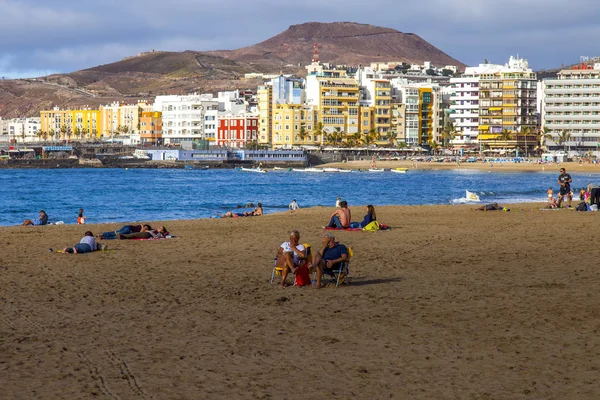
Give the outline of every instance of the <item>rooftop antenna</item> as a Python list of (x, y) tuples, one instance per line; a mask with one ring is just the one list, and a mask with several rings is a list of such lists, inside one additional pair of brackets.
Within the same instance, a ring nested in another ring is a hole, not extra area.
[(313, 55), (312, 62), (315, 63), (319, 63), (319, 55), (318, 44), (316, 41), (313, 46)]

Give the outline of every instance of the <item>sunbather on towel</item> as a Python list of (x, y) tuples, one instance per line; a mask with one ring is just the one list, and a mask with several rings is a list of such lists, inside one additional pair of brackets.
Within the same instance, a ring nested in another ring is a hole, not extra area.
[(146, 231), (152, 229), (150, 225), (146, 224), (142, 224), (138, 225), (126, 225), (122, 227), (118, 230), (109, 232), (104, 232), (98, 236), (99, 239), (110, 240), (116, 239), (119, 234), (123, 235), (126, 234), (137, 233)]
[(304, 246), (299, 243), (300, 235), (297, 230), (291, 231), (289, 241), (282, 243), (277, 253), (276, 267), (282, 267), (282, 275), (281, 286), (285, 288), (285, 282), (289, 272), (295, 273), (298, 268), (306, 257), (306, 250)]
[(29, 225), (37, 225), (35, 226), (43, 225), (47, 225), (48, 221), (48, 216), (44, 210), (41, 210), (37, 219), (31, 220), (28, 219), (24, 220), (24, 221), (22, 225), (26, 226)]
[(90, 231), (86, 231), (83, 238), (81, 239), (79, 243), (72, 247), (64, 248), (62, 252), (64, 253), (79, 254), (87, 253), (99, 250), (103, 250), (107, 247), (105, 245), (101, 245), (97, 243), (92, 232)]
[(141, 232), (126, 234), (117, 234), (117, 238), (122, 240), (131, 239), (160, 239), (169, 236), (169, 233), (164, 226), (160, 226), (157, 230), (148, 229)]
[(324, 228), (331, 227), (341, 229), (350, 227), (351, 217), (351, 212), (346, 201), (340, 201), (340, 207), (335, 212), (331, 214), (329, 224)]

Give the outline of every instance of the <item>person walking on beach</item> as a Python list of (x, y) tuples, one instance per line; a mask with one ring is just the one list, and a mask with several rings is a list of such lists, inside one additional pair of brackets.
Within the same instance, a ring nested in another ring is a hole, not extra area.
[(79, 211), (77, 221), (78, 224), (85, 224), (86, 217), (83, 214), (84, 211), (83, 208), (80, 208)]
[(336, 202), (336, 208), (340, 208), (341, 201), (341, 197), (339, 196), (338, 195)]
[(560, 168), (560, 174), (558, 178), (558, 182), (560, 186), (560, 189), (558, 197), (558, 207), (560, 208), (563, 199), (566, 194), (568, 201), (568, 207), (571, 207), (572, 198), (572, 194), (571, 187), (572, 179), (570, 175), (566, 173), (565, 168)]

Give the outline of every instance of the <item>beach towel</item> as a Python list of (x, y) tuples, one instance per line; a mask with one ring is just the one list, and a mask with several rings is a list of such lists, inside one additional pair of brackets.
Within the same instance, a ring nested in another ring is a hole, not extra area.
[(330, 230), (347, 231), (362, 231), (362, 228), (344, 228), (328, 227), (323, 228), (326, 230)]

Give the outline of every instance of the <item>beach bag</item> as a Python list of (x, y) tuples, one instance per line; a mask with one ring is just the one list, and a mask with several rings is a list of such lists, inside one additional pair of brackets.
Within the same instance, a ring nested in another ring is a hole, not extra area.
[(595, 204), (591, 205), (590, 206), (589, 212), (590, 211), (598, 211), (598, 206)]
[(376, 231), (380, 229), (379, 223), (376, 221), (372, 221), (363, 228), (363, 231)]
[(585, 202), (581, 202), (581, 204), (580, 202), (576, 208), (576, 211), (587, 211), (587, 206)]
[(295, 285), (298, 286), (303, 286), (310, 285), (311, 283), (309, 271), (308, 266), (304, 263), (296, 269), (295, 281)]

